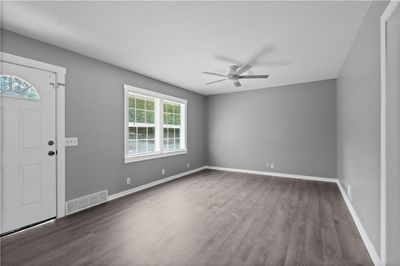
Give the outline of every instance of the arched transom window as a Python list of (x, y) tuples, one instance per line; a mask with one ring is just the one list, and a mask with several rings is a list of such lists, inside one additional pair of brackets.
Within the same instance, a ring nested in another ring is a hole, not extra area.
[(0, 94), (3, 96), (15, 97), (19, 97), (34, 100), (38, 100), (41, 98), (40, 97), (37, 91), (31, 84), (24, 80), (15, 76), (11, 75), (0, 75)]

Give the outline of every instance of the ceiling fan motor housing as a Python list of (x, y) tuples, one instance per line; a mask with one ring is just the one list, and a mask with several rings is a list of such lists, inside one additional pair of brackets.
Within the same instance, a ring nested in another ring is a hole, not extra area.
[(227, 76), (227, 79), (231, 81), (238, 81), (239, 77), (240, 76), (230, 74), (230, 75)]
[(241, 85), (242, 84), (238, 81), (241, 79), (252, 79), (267, 78), (270, 76), (268, 75), (241, 75), (244, 73), (249, 70), (252, 66), (253, 65), (247, 64), (246, 64), (242, 66), (235, 65), (229, 66), (229, 70), (227, 74), (226, 75), (217, 73), (209, 72), (204, 72), (202, 73), (221, 77), (225, 78), (219, 80), (207, 83), (205, 84), (208, 85), (221, 82), (225, 80), (231, 81), (235, 87), (240, 87)]
[(229, 67), (229, 71), (228, 75), (231, 74), (235, 73), (239, 68), (239, 66), (237, 65), (233, 65)]

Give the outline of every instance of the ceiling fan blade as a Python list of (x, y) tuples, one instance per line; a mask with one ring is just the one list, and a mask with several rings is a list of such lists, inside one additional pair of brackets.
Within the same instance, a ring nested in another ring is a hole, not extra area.
[(205, 85), (208, 85), (220, 82), (227, 80), (225, 79), (220, 79), (222, 80), (218, 80), (211, 82), (205, 83)]
[(243, 76), (240, 76), (237, 78), (242, 79), (256, 79), (267, 78), (270, 76), (268, 75), (247, 75)]
[(239, 75), (245, 72), (251, 68), (253, 66), (248, 64), (246, 65), (245, 65), (239, 68), (234, 74), (235, 75)]
[(242, 65), (243, 64), (238, 61), (232, 58), (227, 57), (222, 55), (215, 55), (214, 58), (218, 60), (226, 62), (230, 64), (238, 65)]
[(234, 87), (240, 87), (241, 85), (242, 84), (238, 81), (232, 83), (236, 86)]
[(201, 73), (206, 74), (222, 77), (226, 77), (226, 75), (216, 73), (210, 72), (203, 72)]
[(264, 57), (268, 54), (270, 53), (275, 49), (274, 46), (270, 45), (266, 45), (260, 50), (254, 54), (247, 60), (247, 64), (254, 64), (256, 65), (258, 61)]
[(258, 65), (267, 66), (286, 66), (290, 64), (291, 63), (287, 60), (277, 60), (275, 61), (265, 61), (257, 62)]

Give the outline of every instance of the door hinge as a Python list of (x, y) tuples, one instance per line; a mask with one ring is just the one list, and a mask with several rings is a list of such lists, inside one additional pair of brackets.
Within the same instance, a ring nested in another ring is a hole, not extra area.
[(60, 86), (64, 86), (65, 88), (65, 83), (60, 83), (58, 80), (58, 75), (56, 74), (55, 73), (54, 82), (50, 82), (49, 84), (51, 85), (56, 89)]

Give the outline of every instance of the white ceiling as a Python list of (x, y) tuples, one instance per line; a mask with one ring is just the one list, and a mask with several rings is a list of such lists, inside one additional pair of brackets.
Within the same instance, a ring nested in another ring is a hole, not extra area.
[[(369, 5), (368, 1), (340, 2), (335, 1), (289, 2), (86, 2), (3, 2), (2, 19), (3, 27), (9, 30), (65, 48), (169, 83), (177, 86), (204, 94), (213, 94), (263, 88), (280, 85), (335, 78), (356, 34)], [(255, 65), (251, 70), (251, 74), (269, 74), (270, 78), (266, 80), (243, 80), (241, 88), (236, 88), (228, 81), (207, 86), (203, 83), (219, 79), (200, 73), (204, 71), (215, 71), (224, 74), (232, 61), (243, 63), (251, 62)]]

